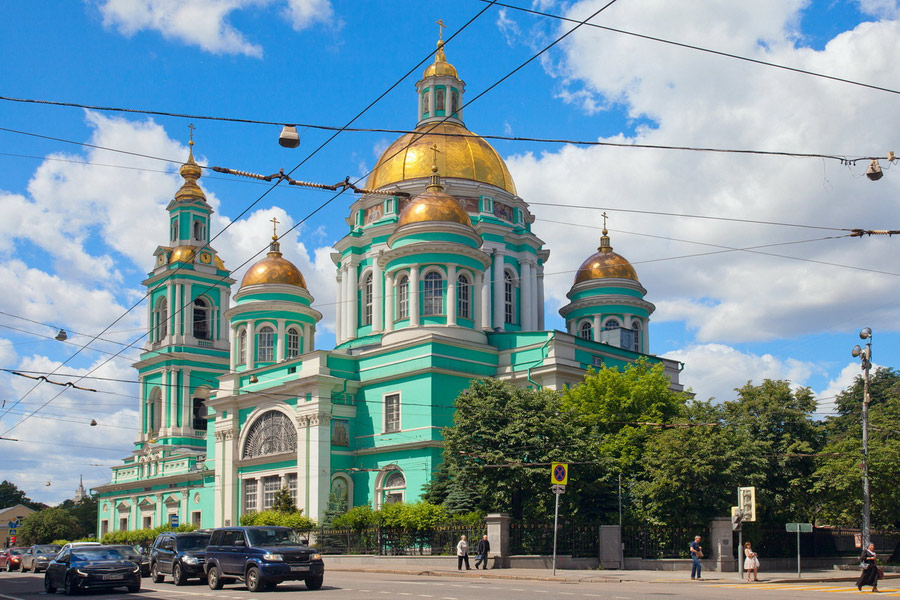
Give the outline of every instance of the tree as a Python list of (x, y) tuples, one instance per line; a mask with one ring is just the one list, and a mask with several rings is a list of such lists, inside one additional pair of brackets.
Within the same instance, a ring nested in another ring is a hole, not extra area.
[(290, 492), (286, 487), (283, 487), (275, 493), (273, 501), (272, 510), (275, 511), (285, 513), (291, 513), (299, 511)]
[(97, 529), (98, 516), (98, 500), (96, 496), (86, 496), (81, 501), (76, 504), (74, 500), (68, 499), (59, 504), (57, 508), (65, 509), (73, 515), (77, 521), (79, 526), (80, 536), (87, 536), (94, 535)]
[(20, 490), (15, 484), (4, 479), (0, 484), (0, 508), (9, 508), (21, 504), (34, 510), (39, 510), (47, 506), (41, 503), (35, 502), (28, 498), (24, 491)]
[(57, 508), (48, 508), (28, 515), (18, 530), (18, 535), (21, 545), (25, 545), (49, 543), (58, 539), (76, 539), (81, 537), (79, 522), (68, 510)]

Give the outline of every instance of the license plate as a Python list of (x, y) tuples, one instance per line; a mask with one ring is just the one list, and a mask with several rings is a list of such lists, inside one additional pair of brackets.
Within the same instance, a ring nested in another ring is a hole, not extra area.
[(107, 574), (102, 576), (103, 581), (104, 580), (119, 580), (124, 579), (124, 575), (122, 574)]
[(306, 571), (310, 570), (308, 566), (291, 566), (290, 569), (293, 572), (297, 572)]

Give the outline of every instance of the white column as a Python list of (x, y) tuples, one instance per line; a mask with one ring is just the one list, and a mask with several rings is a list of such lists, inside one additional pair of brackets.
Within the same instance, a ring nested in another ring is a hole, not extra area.
[(538, 320), (537, 325), (538, 330), (543, 331), (545, 330), (544, 302), (544, 269), (542, 265), (537, 266), (536, 290), (537, 298), (537, 316)]
[(474, 323), (474, 327), (476, 330), (481, 326), (482, 322), (483, 300), (482, 296), (483, 276), (480, 272), (476, 272), (470, 295), (473, 308), (472, 314)]
[(352, 261), (348, 266), (348, 291), (349, 295), (348, 312), (348, 339), (356, 337), (358, 314), (358, 284), (357, 269), (355, 264)]
[(184, 332), (186, 336), (193, 336), (193, 316), (192, 293), (192, 283), (185, 283), (184, 286), (182, 302), (184, 305), (184, 310), (182, 311), (184, 326)]
[(533, 321), (533, 306), (531, 264), (526, 260), (520, 262), (520, 276), (521, 280), (520, 301), (520, 324), (523, 331), (530, 331), (534, 330)]
[(193, 414), (192, 405), (193, 401), (190, 384), (190, 369), (182, 368), (182, 375), (183, 380), (182, 385), (182, 395), (183, 399), (182, 414), (182, 427), (188, 430), (191, 435), (193, 432)]
[(320, 522), (327, 506), (330, 489), (331, 463), (330, 415), (321, 413), (310, 416), (309, 439), (310, 452), (309, 457), (309, 505), (307, 515)]
[(277, 326), (276, 349), (276, 362), (281, 362), (285, 360), (286, 354), (286, 323), (284, 319), (276, 319)]
[(339, 271), (336, 277), (337, 281), (335, 316), (335, 334), (336, 342), (341, 343), (343, 336), (343, 324), (342, 305), (343, 297), (343, 282), (342, 271)]
[(152, 296), (147, 296), (147, 320), (148, 342), (160, 342), (161, 340), (156, 339), (156, 328), (153, 316), (153, 300)]
[(576, 319), (572, 319), (567, 321), (567, 330), (569, 334), (573, 335), (577, 335), (575, 330), (576, 328)]
[(601, 322), (602, 318), (601, 315), (595, 315), (593, 318), (593, 341), (600, 342)]
[(171, 369), (167, 368), (164, 371), (164, 375), (163, 379), (165, 387), (165, 403), (166, 407), (165, 414), (165, 418), (161, 419), (160, 430), (171, 427), (174, 421), (173, 398), (175, 396), (172, 383), (172, 373)]
[(410, 324), (411, 327), (416, 327), (420, 325), (419, 294), (419, 275), (418, 266), (413, 265), (410, 269), (409, 284), (408, 301)]
[(313, 335), (314, 327), (311, 325), (303, 325), (302, 329), (303, 341), (303, 353), (305, 354), (312, 351), (314, 347), (314, 342)]
[(456, 325), (457, 313), (457, 286), (456, 265), (447, 265), (447, 296), (446, 300), (447, 304), (446, 310), (447, 320), (447, 325), (453, 326)]
[(385, 275), (385, 277), (384, 312), (385, 317), (384, 327), (384, 331), (388, 332), (393, 330), (394, 316), (394, 278), (392, 274)]
[(225, 316), (226, 311), (230, 305), (230, 289), (226, 288), (223, 292), (222, 296), (223, 300), (220, 307), (220, 334), (219, 339), (229, 339), (229, 324)]
[(297, 458), (298, 486), (297, 493), (298, 507), (302, 509), (304, 514), (310, 516), (309, 505), (309, 490), (311, 483), (310, 471), (307, 457), (308, 453), (308, 430), (309, 416), (305, 415), (301, 415), (297, 417)]
[(493, 290), (494, 294), (493, 303), (493, 327), (502, 330), (505, 318), (504, 304), (504, 280), (503, 255), (499, 250), (495, 250), (493, 260), (492, 276), (493, 280)]
[(172, 292), (169, 305), (169, 312), (174, 315), (174, 323), (171, 323), (172, 327), (169, 335), (177, 336), (181, 336), (181, 325), (183, 321), (184, 311), (182, 305), (182, 285), (175, 283), (170, 285), (170, 289)]
[(379, 265), (378, 256), (376, 256), (373, 262), (373, 295), (372, 332), (381, 332), (383, 328), (384, 293), (383, 290), (383, 276), (381, 266)]
[(491, 297), (491, 292), (492, 270), (489, 266), (485, 271), (481, 281), (481, 285), (479, 294), (480, 298), (480, 312), (481, 316), (480, 325), (483, 330), (491, 330), (491, 314), (492, 310)]

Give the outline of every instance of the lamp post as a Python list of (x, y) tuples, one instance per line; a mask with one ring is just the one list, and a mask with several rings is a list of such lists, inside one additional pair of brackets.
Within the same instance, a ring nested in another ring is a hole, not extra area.
[(859, 336), (862, 340), (867, 340), (865, 350), (858, 345), (853, 348), (851, 353), (853, 357), (859, 357), (861, 361), (861, 368), (864, 373), (864, 397), (862, 409), (862, 469), (863, 501), (861, 531), (863, 549), (868, 546), (870, 538), (870, 493), (868, 471), (868, 410), (870, 402), (869, 375), (872, 357), (872, 329), (867, 327), (860, 331)]

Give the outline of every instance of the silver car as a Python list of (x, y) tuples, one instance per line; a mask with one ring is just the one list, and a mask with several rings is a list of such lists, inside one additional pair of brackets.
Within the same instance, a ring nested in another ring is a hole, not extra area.
[(31, 571), (36, 573), (46, 569), (50, 561), (54, 559), (62, 547), (55, 544), (37, 544), (28, 548), (22, 556), (20, 564), (22, 572)]

